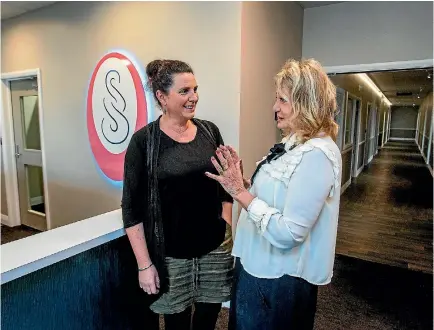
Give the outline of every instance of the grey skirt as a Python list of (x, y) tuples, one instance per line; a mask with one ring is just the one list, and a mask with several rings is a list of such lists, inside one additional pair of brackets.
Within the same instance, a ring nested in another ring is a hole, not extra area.
[(166, 257), (166, 264), (168, 272), (168, 292), (164, 294), (149, 307), (152, 311), (159, 314), (170, 314), (179, 313), (191, 306), (196, 302), (209, 303), (222, 303), (230, 300), (233, 277), (234, 262), (234, 258), (231, 254), (231, 239), (229, 238), (220, 246), (215, 250), (199, 258), (187, 259), (182, 259)]

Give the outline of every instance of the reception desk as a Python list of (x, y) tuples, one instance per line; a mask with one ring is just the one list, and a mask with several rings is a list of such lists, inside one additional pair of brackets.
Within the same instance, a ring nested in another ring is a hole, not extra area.
[(40, 330), (129, 329), (149, 329), (150, 313), (147, 307), (147, 296), (138, 286), (136, 263), (131, 247), (123, 229), (120, 209), (6, 244), (1, 246), (1, 330)]

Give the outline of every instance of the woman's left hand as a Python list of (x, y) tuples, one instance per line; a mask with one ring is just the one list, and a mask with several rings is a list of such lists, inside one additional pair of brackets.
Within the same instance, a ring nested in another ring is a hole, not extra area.
[(220, 165), (217, 161), (215, 157), (212, 157), (211, 160), (213, 164), (217, 171), (221, 175), (215, 175), (208, 172), (205, 173), (207, 176), (219, 182), (226, 191), (233, 197), (234, 197), (245, 191), (246, 191), (244, 184), (243, 175), (241, 169), (240, 163), (240, 159), (234, 149), (230, 147), (225, 146), (221, 146), (217, 149), (216, 154), (220, 162)]

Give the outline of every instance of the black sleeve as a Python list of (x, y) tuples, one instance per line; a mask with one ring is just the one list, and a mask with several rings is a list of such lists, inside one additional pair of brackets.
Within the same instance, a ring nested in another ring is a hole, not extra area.
[[(220, 198), (222, 202), (226, 202), (233, 203), (233, 198), (225, 191), (223, 187), (219, 184)], [(217, 126), (214, 123), (213, 127), (215, 130), (215, 135), (217, 138), (217, 146), (222, 145), (224, 145), (224, 142), (220, 132)]]
[(135, 133), (131, 139), (125, 155), (123, 188), (122, 201), (121, 205), (124, 228), (131, 227), (140, 223), (146, 218), (147, 208), (147, 181), (146, 158), (144, 147), (143, 134)]

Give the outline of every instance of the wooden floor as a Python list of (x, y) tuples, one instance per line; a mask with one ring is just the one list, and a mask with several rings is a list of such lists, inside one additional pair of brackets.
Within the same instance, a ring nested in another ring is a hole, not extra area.
[(336, 253), (342, 255), (389, 265), (396, 266), (432, 274), (433, 258), (433, 179), (415, 143), (405, 143), (389, 142), (378, 154), (371, 163), (354, 181), (341, 197), (341, 201)]

